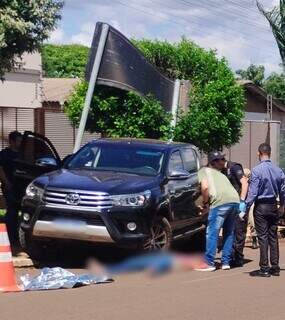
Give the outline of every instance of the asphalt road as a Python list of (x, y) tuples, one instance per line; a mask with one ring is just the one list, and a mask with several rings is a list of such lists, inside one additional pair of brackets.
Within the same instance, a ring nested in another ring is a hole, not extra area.
[[(157, 279), (152, 279), (142, 274), (127, 275), (116, 278), (114, 283), (84, 287), (76, 289), (44, 292), (32, 292), (0, 294), (0, 320), (20, 319), (25, 320), (71, 320), (75, 319), (84, 320), (134, 319), (139, 320), (175, 319), (224, 320), (258, 320), (284, 320), (285, 316), (284, 304), (285, 292), (285, 271), (280, 277), (262, 278), (250, 278), (248, 272), (256, 268), (258, 264), (258, 250), (246, 248), (246, 257), (250, 260), (244, 268), (227, 271), (220, 270), (210, 273), (203, 273), (192, 271), (171, 274)], [(285, 240), (281, 244), (281, 266), (285, 269)], [(16, 271), (18, 275), (28, 272), (34, 274), (37, 270), (29, 270)], [(82, 272), (82, 269), (70, 269), (75, 272)]]

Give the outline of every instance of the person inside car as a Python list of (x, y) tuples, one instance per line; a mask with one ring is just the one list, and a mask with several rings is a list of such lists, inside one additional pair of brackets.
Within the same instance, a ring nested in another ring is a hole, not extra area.
[(3, 149), (0, 153), (0, 176), (2, 192), (5, 199), (6, 205), (6, 210), (5, 221), (11, 245), (16, 244), (18, 239), (18, 214), (20, 207), (20, 201), (21, 197), (14, 178), (13, 174), (15, 170), (15, 160), (20, 158), (20, 148), (22, 140), (22, 134), (17, 131), (13, 131), (8, 135), (9, 144), (7, 148)]

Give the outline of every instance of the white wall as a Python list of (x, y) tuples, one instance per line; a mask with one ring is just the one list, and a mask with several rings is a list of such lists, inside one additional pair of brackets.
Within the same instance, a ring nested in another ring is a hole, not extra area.
[(36, 53), (30, 54), (25, 53), (20, 61), (23, 65), (24, 70), (25, 69), (29, 69), (36, 70), (41, 72), (42, 70), (42, 65), (41, 56), (37, 51)]
[(267, 113), (249, 112), (245, 112), (245, 120), (254, 121), (265, 121), (270, 120), (268, 115)]
[(38, 52), (33, 54), (25, 54), (21, 61), (22, 67), (12, 72), (6, 74), (4, 82), (0, 82), (0, 107), (35, 108), (41, 107), (42, 97), (41, 79), (42, 75), (42, 67), (41, 56)]

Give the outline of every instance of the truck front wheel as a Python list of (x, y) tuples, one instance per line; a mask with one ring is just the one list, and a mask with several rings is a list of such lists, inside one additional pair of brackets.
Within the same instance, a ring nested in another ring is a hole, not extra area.
[(29, 255), (32, 260), (38, 261), (38, 262), (48, 258), (48, 259), (55, 254), (55, 251), (51, 252), (50, 247), (46, 243), (33, 239), (30, 233), (25, 231), (20, 227), (19, 230), (19, 238), (20, 244), (24, 251)]
[(147, 251), (166, 250), (170, 248), (172, 237), (172, 230), (170, 225), (168, 221), (165, 217), (160, 217), (156, 219), (155, 220), (151, 226), (150, 231), (150, 237), (145, 241), (144, 246), (144, 250)]

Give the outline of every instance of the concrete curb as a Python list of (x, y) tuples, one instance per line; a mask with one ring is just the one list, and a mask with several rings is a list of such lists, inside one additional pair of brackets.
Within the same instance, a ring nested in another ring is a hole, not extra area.
[(13, 257), (13, 264), (15, 268), (24, 268), (33, 267), (34, 265), (33, 261), (28, 257), (16, 256), (18, 257)]

